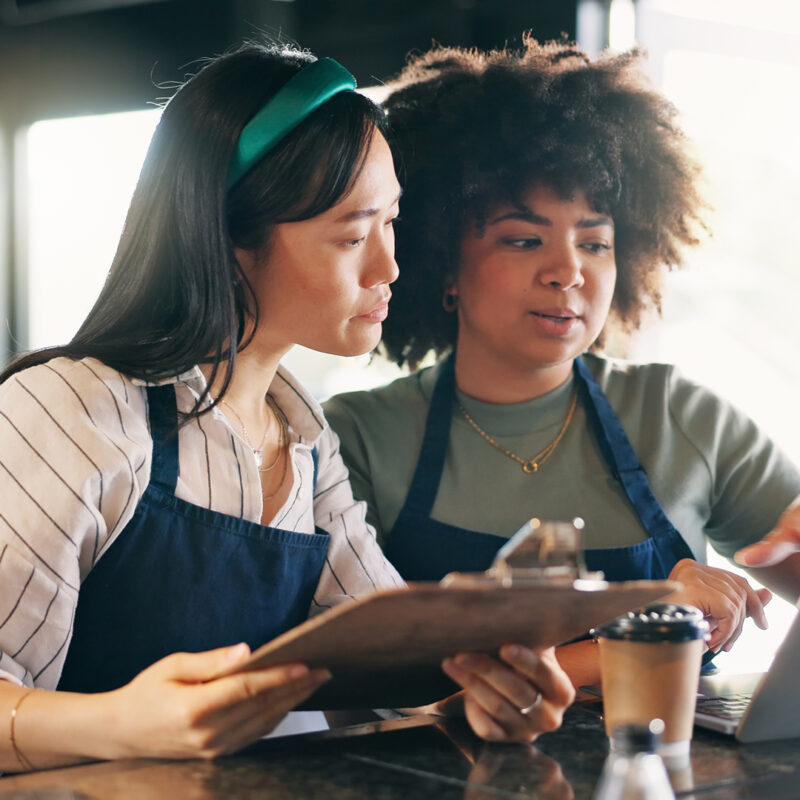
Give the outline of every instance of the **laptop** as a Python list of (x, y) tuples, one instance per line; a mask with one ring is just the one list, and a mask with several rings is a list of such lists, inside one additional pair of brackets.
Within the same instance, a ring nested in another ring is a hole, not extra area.
[[(696, 725), (734, 736), (742, 743), (800, 737), (800, 613), (793, 621), (767, 672), (737, 675), (702, 675), (699, 680), (695, 719)], [(580, 687), (591, 694), (601, 695), (600, 686)]]

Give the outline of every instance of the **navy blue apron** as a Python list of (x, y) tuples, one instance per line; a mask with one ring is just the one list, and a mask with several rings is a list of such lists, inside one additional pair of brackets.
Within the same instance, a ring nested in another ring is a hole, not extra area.
[[(430, 405), (421, 452), (407, 497), (388, 539), (385, 553), (406, 581), (438, 581), (449, 572), (476, 572), (488, 569), (498, 549), (508, 540), (504, 537), (461, 528), (434, 520), (430, 516), (438, 490), (449, 440), (455, 391), (455, 360), (452, 354), (442, 365)], [(688, 545), (671, 523), (651, 490), (649, 482), (613, 409), (581, 358), (574, 362), (576, 386), (592, 432), (613, 475), (621, 483), (649, 538), (635, 545), (585, 550), (585, 558), (588, 569), (604, 571), (607, 580), (665, 579), (678, 560), (694, 557)]]
[(273, 528), (196, 506), (174, 496), (178, 475), (178, 450), (176, 398), (174, 385), (147, 388), (153, 451), (151, 479), (129, 523), (100, 559), (81, 586), (71, 641), (58, 688), (67, 691), (98, 692), (121, 687), (153, 662), (175, 651), (197, 652), (245, 641), (254, 649), (306, 619), (326, 557), (330, 535), (322, 530), (309, 534)]

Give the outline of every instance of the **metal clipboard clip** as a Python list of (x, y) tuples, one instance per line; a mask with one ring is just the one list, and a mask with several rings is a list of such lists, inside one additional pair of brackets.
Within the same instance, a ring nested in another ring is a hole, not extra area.
[(518, 585), (545, 584), (573, 585), (577, 588), (595, 589), (605, 585), (603, 572), (587, 572), (584, 560), (582, 546), (582, 532), (585, 525), (583, 518), (577, 517), (570, 521), (545, 521), (535, 518), (528, 520), (498, 551), (490, 568), (483, 573), (452, 573), (444, 577), (441, 582), (442, 587), (457, 585), (494, 583), (506, 587)]

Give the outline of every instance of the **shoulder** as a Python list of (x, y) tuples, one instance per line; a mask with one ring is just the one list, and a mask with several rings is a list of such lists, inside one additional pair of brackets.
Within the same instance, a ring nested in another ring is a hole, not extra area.
[(415, 416), (429, 404), (433, 384), (438, 373), (438, 367), (421, 369), (410, 375), (399, 378), (383, 386), (372, 389), (344, 393), (333, 396), (323, 404), (325, 414), (335, 429), (347, 420), (362, 421), (368, 424), (372, 421), (395, 419)]
[(665, 416), (675, 417), (675, 421), (686, 421), (699, 415), (704, 418), (729, 404), (711, 389), (684, 376), (673, 363), (642, 363), (596, 355), (584, 355), (584, 361), (614, 408), (621, 414), (635, 415), (637, 409), (652, 418), (660, 411)]
[(676, 370), (674, 364), (664, 363), (643, 363), (594, 354), (584, 354), (583, 360), (597, 382), (606, 394), (612, 393), (622, 395), (644, 392), (649, 393), (658, 392), (669, 393)]
[(653, 436), (655, 427), (683, 438), (693, 447), (705, 453), (720, 448), (735, 448), (750, 447), (757, 441), (765, 438), (753, 420), (731, 402), (707, 386), (684, 375), (676, 365), (663, 363), (637, 363), (588, 354), (584, 360), (623, 422), (633, 426), (639, 425), (647, 436)]
[(28, 415), (42, 415), (74, 424), (81, 422), (99, 424), (108, 416), (120, 419), (131, 416), (140, 417), (146, 410), (144, 388), (116, 370), (93, 358), (75, 360), (60, 357), (14, 374), (0, 386), (0, 403), (5, 412), (24, 412)]

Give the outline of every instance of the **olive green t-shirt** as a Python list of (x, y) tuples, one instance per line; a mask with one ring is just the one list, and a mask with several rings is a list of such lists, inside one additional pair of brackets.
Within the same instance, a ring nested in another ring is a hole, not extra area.
[[(800, 471), (748, 417), (707, 389), (682, 377), (672, 365), (630, 363), (589, 355), (584, 359), (617, 414), (649, 478), (655, 496), (698, 560), (705, 561), (706, 539), (725, 557), (765, 535), (800, 491)], [(588, 549), (631, 545), (647, 537), (621, 486), (612, 476), (589, 429), (581, 403), (554, 453), (535, 474), (526, 474), (519, 464), (482, 439), (454, 404), (449, 445), (432, 518), (455, 526), (510, 537), (531, 517), (560, 520), (581, 516), (585, 521), (584, 546)], [(341, 440), (342, 454), (349, 469), (354, 495), (368, 504), (368, 517), (384, 546), (405, 500), (419, 456), (429, 404), (440, 369), (438, 364), (374, 390), (339, 394), (324, 404), (326, 416)], [(519, 404), (495, 406), (457, 394), (459, 400), (480, 427), (504, 447), (526, 459), (539, 452), (556, 437), (566, 417), (573, 392), (573, 379), (540, 398)]]

